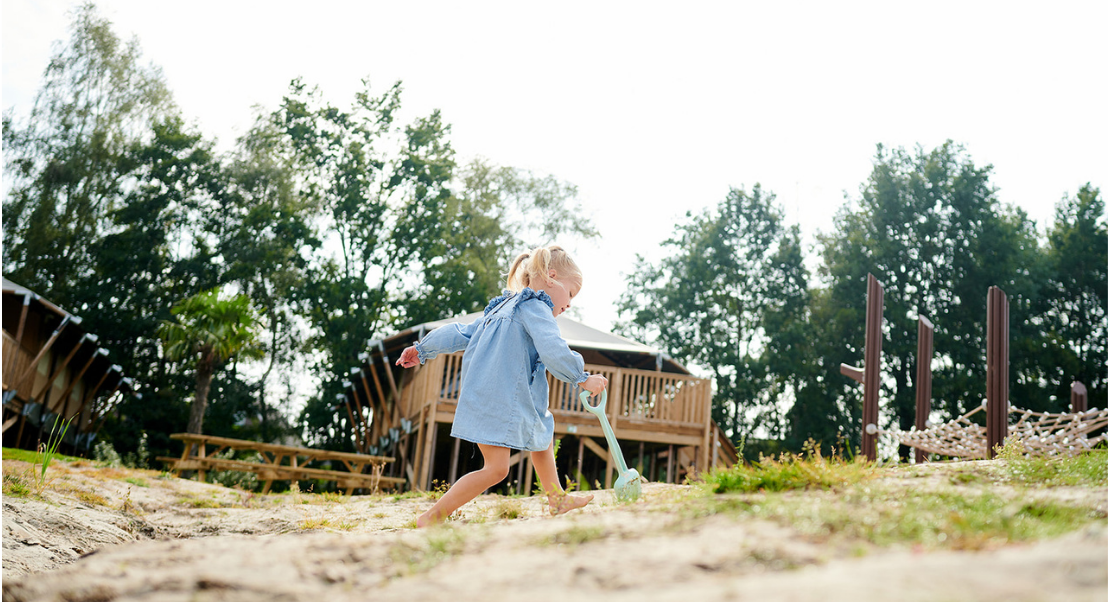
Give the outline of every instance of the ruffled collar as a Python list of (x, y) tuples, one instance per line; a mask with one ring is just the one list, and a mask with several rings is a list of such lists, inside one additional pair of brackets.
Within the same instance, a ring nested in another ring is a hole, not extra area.
[(554, 305), (553, 301), (545, 291), (536, 291), (528, 287), (526, 287), (518, 293), (514, 293), (508, 289), (504, 289), (501, 296), (496, 297), (490, 301), (484, 311), (484, 314), (488, 314), (505, 301), (515, 296), (519, 297), (518, 303), (524, 301), (531, 299), (537, 299), (547, 304), (549, 308), (554, 309)]

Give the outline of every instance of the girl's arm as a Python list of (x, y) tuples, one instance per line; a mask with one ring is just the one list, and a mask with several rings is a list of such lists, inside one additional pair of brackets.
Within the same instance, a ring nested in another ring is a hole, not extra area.
[(479, 319), (468, 325), (453, 323), (442, 326), (432, 331), (414, 345), (405, 349), (396, 363), (406, 368), (415, 366), (417, 362), (422, 364), (427, 360), (435, 358), (439, 353), (450, 353), (465, 349), (481, 320)]
[(517, 309), (522, 323), (526, 331), (531, 337), (542, 362), (555, 377), (572, 384), (582, 384), (590, 376), (584, 370), (584, 361), (581, 355), (571, 349), (562, 337), (550, 307), (543, 301), (536, 299), (521, 302)]

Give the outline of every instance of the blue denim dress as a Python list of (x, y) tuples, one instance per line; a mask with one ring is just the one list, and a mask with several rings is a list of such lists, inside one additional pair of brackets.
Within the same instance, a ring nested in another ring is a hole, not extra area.
[(546, 293), (526, 288), (518, 294), (508, 292), (490, 301), (483, 317), (468, 325), (454, 323), (445, 325), (431, 332), (415, 345), (421, 364), (439, 354), (464, 350), (461, 371), (461, 391), (451, 433), (454, 437), (477, 443), (530, 451), (544, 451), (551, 445), (554, 433), (554, 418), (549, 409), (546, 370), (565, 382), (579, 384), (588, 378), (581, 355), (571, 350), (561, 335), (555, 318), (552, 314), (553, 302)]

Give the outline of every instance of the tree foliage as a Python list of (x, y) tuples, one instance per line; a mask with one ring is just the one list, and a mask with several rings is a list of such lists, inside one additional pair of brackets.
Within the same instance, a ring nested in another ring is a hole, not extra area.
[(163, 342), (166, 356), (173, 361), (187, 360), (193, 367), (196, 382), (187, 432), (201, 434), (209, 390), (214, 373), (231, 359), (240, 357), (257, 359), (262, 357), (263, 351), (257, 344), (256, 337), (257, 317), (248, 297), (240, 294), (229, 298), (220, 298), (220, 289), (216, 288), (187, 298), (170, 309), (177, 321), (165, 321), (159, 326), (158, 335)]
[(630, 316), (622, 328), (626, 334), (655, 342), (678, 360), (698, 366), (710, 373), (715, 383), (714, 416), (738, 437), (761, 425), (776, 435), (779, 431), (778, 400), (785, 393), (795, 394), (798, 382), (785, 367), (783, 359), (793, 354), (798, 341), (789, 339), (790, 330), (804, 315), (807, 287), (797, 227), (787, 228), (773, 194), (765, 193), (758, 184), (749, 192), (734, 188), (714, 210), (686, 216), (687, 221), (677, 225), (673, 236), (662, 244), (672, 252), (656, 265), (639, 258), (619, 306), (622, 315)]

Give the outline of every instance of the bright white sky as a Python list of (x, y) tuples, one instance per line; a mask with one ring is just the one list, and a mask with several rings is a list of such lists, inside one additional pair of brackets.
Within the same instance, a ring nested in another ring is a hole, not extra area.
[[(410, 119), (438, 108), (453, 127), (452, 141), (461, 161), (477, 156), (573, 182), (604, 239), (576, 248), (587, 281), (578, 302), (582, 321), (606, 330), (616, 318), (615, 306), (636, 253), (658, 258), (658, 246), (687, 211), (717, 204), (732, 187), (762, 186), (778, 195), (790, 223), (800, 223), (811, 245), (815, 232), (827, 230), (846, 193), (854, 198), (869, 173), (876, 145), (934, 148), (948, 138), (965, 145), (977, 165), (992, 164), (1001, 201), (1023, 207), (1042, 227), (1051, 220), (1055, 203), (1089, 181), (1106, 194), (1110, 164), (1110, 3), (1089, 1), (747, 2), (656, 3), (646, 2), (435, 2), (191, 0), (187, 2), (103, 0), (97, 3), (122, 37), (138, 36), (146, 59), (161, 67), (185, 115), (225, 151), (250, 123), (254, 104), (274, 108), (295, 76), (319, 87), (333, 104), (348, 107), (363, 76), (380, 92), (398, 79), (404, 82), (403, 106)], [(2, 107), (27, 111), (55, 41), (66, 39), (70, 1), (2, 0)]]

